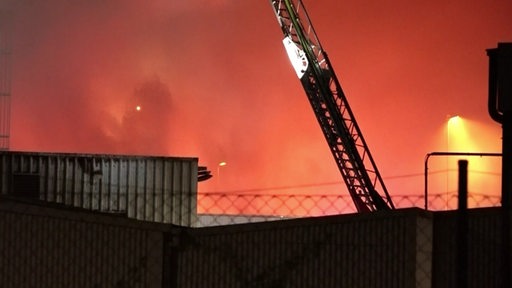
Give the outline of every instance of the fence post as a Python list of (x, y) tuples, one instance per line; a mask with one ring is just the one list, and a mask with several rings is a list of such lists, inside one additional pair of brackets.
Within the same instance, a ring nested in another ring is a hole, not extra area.
[(468, 287), (468, 262), (467, 264), (468, 256), (468, 240), (467, 236), (468, 230), (467, 209), (468, 183), (468, 160), (458, 160), (458, 199), (457, 236), (456, 250), (457, 248), (457, 287), (462, 288)]

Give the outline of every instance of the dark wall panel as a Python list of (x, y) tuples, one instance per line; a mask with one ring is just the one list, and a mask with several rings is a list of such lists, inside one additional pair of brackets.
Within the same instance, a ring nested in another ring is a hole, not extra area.
[(163, 266), (163, 242), (164, 228), (155, 224), (142, 222), (121, 217), (71, 209), (52, 208), (0, 199), (0, 280), (2, 287), (152, 287), (161, 287)]
[(235, 225), (187, 230), (178, 258), (179, 258), (178, 287), (285, 287), (393, 287), (430, 287), (431, 276), (432, 222), (429, 216), (415, 208), (389, 213), (378, 213), (362, 215), (348, 215), (290, 220), (240, 225)]

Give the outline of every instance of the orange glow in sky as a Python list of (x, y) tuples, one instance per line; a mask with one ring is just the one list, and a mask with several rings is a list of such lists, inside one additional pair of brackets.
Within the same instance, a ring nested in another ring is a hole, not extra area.
[[(221, 168), (222, 177), (199, 183), (199, 192), (274, 194), (329, 195), (348, 194), (310, 106), (282, 45), (283, 36), (268, 1), (254, 0), (235, 1), (177, 0), (147, 2), (132, 0), (93, 1), (34, 0), (0, 0), (0, 9), (13, 12), (13, 24), (11, 150), (185, 156), (199, 157), (199, 163), (214, 171), (222, 160), (230, 164)], [(501, 127), (487, 115), (487, 82), (488, 60), (485, 50), (496, 47), (497, 42), (512, 42), (511, 0), (440, 1), (322, 1), (304, 0), (305, 4), (323, 46), (327, 52), (364, 136), (391, 195), (421, 195), (423, 191), (423, 162), (426, 154), (433, 151), (458, 151), (501, 152)], [(469, 158), (470, 193), (496, 194), (499, 189), (501, 161)], [(432, 161), (432, 194), (455, 192), (454, 159), (437, 159)], [(447, 128), (447, 115), (460, 115), (463, 126)]]

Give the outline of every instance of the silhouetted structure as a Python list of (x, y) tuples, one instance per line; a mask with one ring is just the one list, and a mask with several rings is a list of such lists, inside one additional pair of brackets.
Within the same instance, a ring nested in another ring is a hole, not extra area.
[(4, 12), (0, 11), (0, 150), (8, 150), (9, 148), (10, 133), (11, 85), (11, 52), (12, 54), (11, 45), (11, 16)]
[(160, 157), (86, 154), (46, 153), (0, 151), (0, 194), (33, 199), (96, 211), (123, 214), (130, 218), (148, 221), (188, 226), (193, 226), (197, 218), (196, 210), (198, 173), (198, 158), (172, 157)]
[[(96, 212), (33, 200), (23, 200), (2, 196), (0, 200), (0, 281), (7, 287), (41, 286), (48, 287), (224, 287), (380, 287), (433, 287), (437, 288), (456, 287), (459, 272), (457, 264), (457, 229), (458, 211), (428, 212), (415, 208), (365, 214), (354, 214), (202, 228), (191, 228), (130, 219), (116, 214)], [(469, 287), (502, 287), (502, 275), (511, 272), (502, 268), (502, 215), (499, 207), (467, 210), (467, 271)]]

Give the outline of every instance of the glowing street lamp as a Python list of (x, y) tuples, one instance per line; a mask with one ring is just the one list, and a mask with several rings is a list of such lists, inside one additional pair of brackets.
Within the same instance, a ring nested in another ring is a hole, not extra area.
[(448, 123), (449, 125), (452, 124), (456, 124), (459, 120), (460, 122), (461, 117), (457, 115), (453, 116), (452, 116), (448, 119)]
[[(461, 117), (457, 115), (453, 116), (448, 115), (447, 128), (446, 143), (447, 147), (446, 148), (449, 153), (452, 150), (450, 146), (450, 140), (453, 128), (457, 129), (457, 126), (460, 126), (461, 118)], [(450, 161), (448, 157), (446, 159), (446, 194), (447, 192), (446, 199), (446, 209), (448, 209), (448, 205), (450, 189), (450, 175), (451, 177)]]
[(222, 161), (218, 163), (217, 170), (217, 183), (220, 183), (220, 168), (226, 166), (227, 164), (227, 162), (223, 161)]
[(447, 146), (447, 151), (450, 151), (450, 144), (451, 128), (457, 128), (457, 126), (460, 126), (461, 118), (460, 116), (456, 115), (454, 116), (449, 116), (447, 123)]

